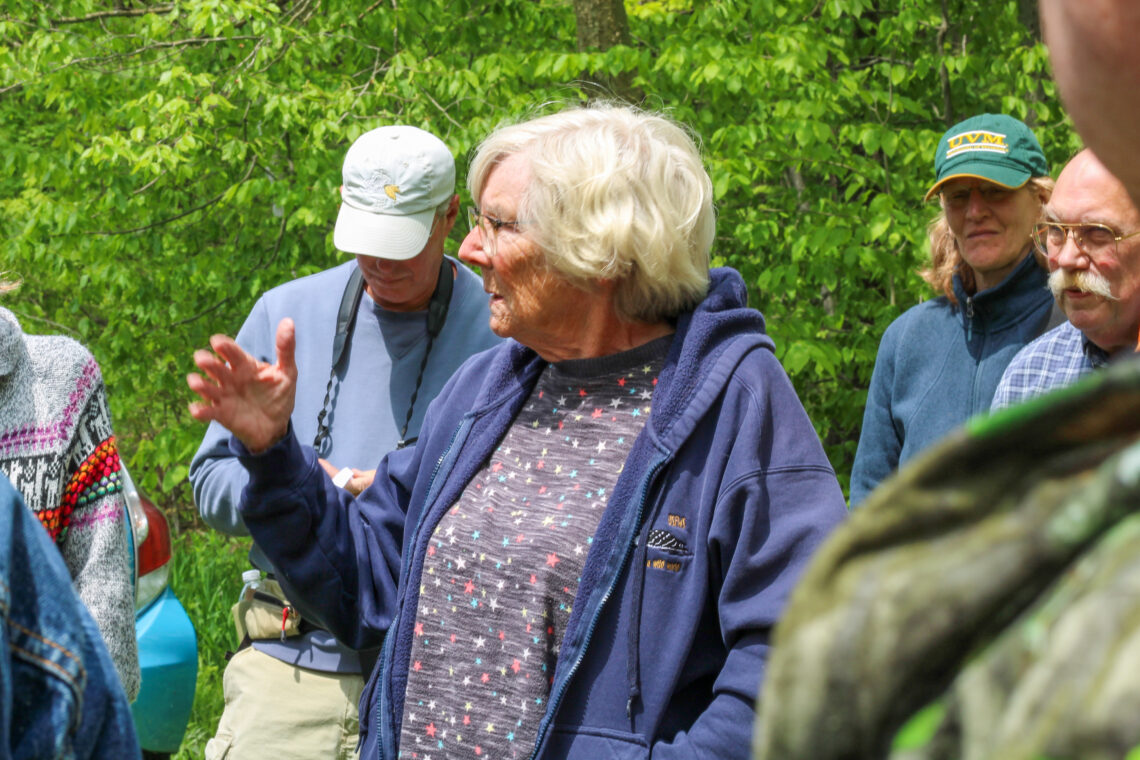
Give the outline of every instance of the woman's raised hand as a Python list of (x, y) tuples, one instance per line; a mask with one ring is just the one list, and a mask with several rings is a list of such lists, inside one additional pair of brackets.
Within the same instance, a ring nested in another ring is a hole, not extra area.
[(276, 363), (272, 364), (260, 361), (240, 348), (231, 337), (216, 334), (209, 340), (213, 351), (199, 350), (194, 353), (194, 362), (207, 377), (194, 373), (187, 374), (187, 385), (203, 399), (189, 404), (190, 414), (199, 421), (216, 421), (225, 427), (253, 453), (264, 451), (286, 435), (295, 399), (297, 372), (295, 360), (295, 334), (293, 320), (286, 318), (279, 323), (276, 334)]

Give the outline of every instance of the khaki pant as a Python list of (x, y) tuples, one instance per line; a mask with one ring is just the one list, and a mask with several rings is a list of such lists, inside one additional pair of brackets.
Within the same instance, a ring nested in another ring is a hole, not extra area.
[(310, 760), (317, 758), (332, 760), (354, 760), (358, 741), (358, 703), (363, 687), (362, 675), (318, 672), (293, 666), (248, 647), (233, 656), (225, 670), (223, 682), (225, 706), (216, 735), (206, 744), (205, 760)]

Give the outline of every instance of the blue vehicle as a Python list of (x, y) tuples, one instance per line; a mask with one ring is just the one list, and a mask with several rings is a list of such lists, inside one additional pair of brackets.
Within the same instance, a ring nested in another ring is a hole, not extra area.
[(185, 610), (169, 586), (170, 564), (172, 545), (168, 523), (158, 508), (140, 494), (124, 467), (124, 491), (128, 515), (129, 537), (135, 582), (135, 614), (141, 676), (141, 689), (131, 708), (140, 745), (147, 760), (166, 758), (178, 751), (188, 724), (195, 691), (198, 662), (196, 632)]

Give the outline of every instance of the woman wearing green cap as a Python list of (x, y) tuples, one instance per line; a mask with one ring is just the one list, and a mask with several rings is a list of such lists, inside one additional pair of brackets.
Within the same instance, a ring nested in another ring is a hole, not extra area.
[(909, 309), (889, 326), (881, 341), (872, 378), (851, 480), (850, 499), (852, 506), (859, 504), (874, 487), (904, 462), (974, 414), (987, 410), (1005, 367), (1021, 347), (1041, 333), (1050, 320), (1053, 300), (1046, 286), (1047, 274), (1034, 254), (1030, 234), (1053, 187), (1046, 160), (1035, 136), (1024, 123), (1005, 115), (983, 114), (956, 124), (941, 137), (935, 158), (936, 179), (925, 198), (939, 197), (941, 210), (928, 229), (932, 264), (920, 274), (941, 295)]

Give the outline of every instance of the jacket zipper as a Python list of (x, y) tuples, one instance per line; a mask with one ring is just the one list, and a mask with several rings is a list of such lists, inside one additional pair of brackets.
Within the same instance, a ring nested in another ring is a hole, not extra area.
[[(375, 725), (377, 732), (377, 752), (379, 760), (384, 760), (385, 756), (383, 717), (386, 710), (390, 709), (387, 684), (386, 662), (390, 660), (395, 640), (394, 632), (398, 629), (404, 603), (404, 595), (400, 594), (398, 606), (385, 636), (381, 654), (377, 664), (380, 669), (378, 686), (380, 693), (376, 703)], [(470, 421), (464, 418), (453, 432), (448, 444), (438, 459), (432, 472), (424, 507), (419, 516), (416, 527), (409, 544), (413, 551), (424, 520), (434, 499), (439, 494), (434, 490), (441, 467), (450, 454), (460, 432)], [(410, 563), (401, 563), (401, 575), (396, 589), (406, 588), (407, 579), (410, 574)], [(391, 723), (392, 733), (396, 733), (394, 715)], [(393, 736), (394, 743), (398, 746), (398, 737)]]
[(967, 331), (967, 342), (972, 341), (972, 331), (974, 315), (975, 314), (973, 298), (972, 296), (967, 296), (966, 303)]
[[(588, 629), (572, 665), (566, 675), (559, 682), (558, 689), (553, 698), (548, 700), (547, 710), (539, 725), (535, 745), (527, 760), (535, 760), (551, 723), (571, 680), (580, 666), (592, 638), (602, 611), (608, 602), (621, 575), (621, 570), (629, 560), (630, 554), (641, 531), (634, 531), (634, 541), (627, 541), (622, 559), (591, 619)], [(644, 512), (644, 507), (650, 484), (668, 457), (661, 457), (650, 468), (643, 482), (637, 505), (635, 525), (639, 525)]]

